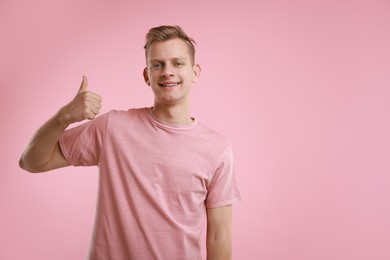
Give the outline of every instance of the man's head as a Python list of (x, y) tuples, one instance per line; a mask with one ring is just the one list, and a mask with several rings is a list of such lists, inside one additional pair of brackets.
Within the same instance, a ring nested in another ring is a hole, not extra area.
[(151, 28), (146, 36), (146, 43), (144, 47), (146, 60), (148, 60), (150, 46), (155, 42), (159, 42), (166, 41), (172, 39), (180, 39), (184, 41), (188, 48), (189, 54), (191, 58), (193, 66), (195, 63), (195, 48), (194, 44), (196, 44), (194, 40), (187, 35), (182, 29), (181, 27), (177, 26), (158, 26), (160, 27)]
[(147, 43), (145, 44), (146, 66), (143, 72), (144, 80), (151, 88), (155, 95), (155, 106), (160, 105), (185, 104), (187, 106), (188, 94), (193, 83), (197, 81), (200, 75), (201, 69), (199, 65), (195, 64), (194, 57), (195, 54), (194, 41), (186, 35), (180, 27), (176, 26), (162, 26), (150, 29), (146, 37)]

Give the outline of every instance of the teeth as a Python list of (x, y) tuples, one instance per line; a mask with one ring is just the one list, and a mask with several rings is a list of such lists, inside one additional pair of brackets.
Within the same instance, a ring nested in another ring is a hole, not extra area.
[(166, 87), (171, 87), (176, 86), (179, 84), (177, 83), (172, 83), (168, 84), (160, 84), (161, 86)]

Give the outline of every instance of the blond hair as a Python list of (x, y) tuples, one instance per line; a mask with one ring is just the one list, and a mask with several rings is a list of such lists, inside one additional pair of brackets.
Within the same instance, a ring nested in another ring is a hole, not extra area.
[(194, 64), (195, 60), (195, 46), (193, 46), (197, 43), (185, 33), (181, 27), (177, 26), (168, 26), (164, 25), (164, 26), (155, 27), (150, 29), (146, 36), (146, 43), (144, 46), (146, 59), (147, 59), (150, 46), (155, 42), (167, 41), (168, 40), (177, 38), (183, 40), (186, 44), (188, 48), (190, 56), (191, 59)]

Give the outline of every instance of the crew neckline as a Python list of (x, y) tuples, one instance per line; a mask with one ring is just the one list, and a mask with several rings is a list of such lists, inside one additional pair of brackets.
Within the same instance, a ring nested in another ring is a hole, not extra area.
[(144, 109), (146, 112), (146, 114), (151, 121), (156, 125), (162, 128), (166, 129), (184, 131), (193, 129), (198, 126), (198, 122), (197, 119), (192, 117), (193, 121), (191, 124), (184, 125), (180, 125), (168, 123), (159, 119), (152, 113), (152, 108), (154, 107), (147, 107)]

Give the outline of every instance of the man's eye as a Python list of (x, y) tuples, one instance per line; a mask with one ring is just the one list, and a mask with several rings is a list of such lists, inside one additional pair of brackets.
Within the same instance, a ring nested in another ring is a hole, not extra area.
[(151, 67), (153, 69), (159, 68), (161, 65), (157, 63), (156, 64), (152, 64)]
[(184, 62), (176, 62), (176, 66), (180, 66), (184, 65)]

